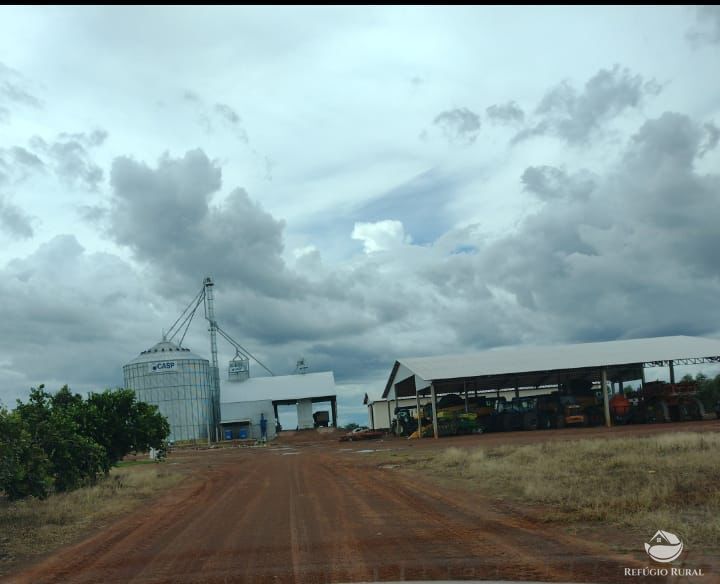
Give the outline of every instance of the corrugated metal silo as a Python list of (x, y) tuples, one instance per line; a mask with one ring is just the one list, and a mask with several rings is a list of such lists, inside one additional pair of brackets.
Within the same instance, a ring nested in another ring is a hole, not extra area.
[(214, 408), (212, 403), (213, 391), (212, 371), (208, 360), (196, 355), (186, 348), (180, 347), (170, 341), (162, 341), (141, 354), (123, 367), (125, 387), (134, 390), (139, 400), (159, 406), (160, 412), (167, 417), (171, 430), (170, 438), (175, 441), (198, 440), (207, 440), (209, 431), (212, 438), (215, 421), (213, 417)]

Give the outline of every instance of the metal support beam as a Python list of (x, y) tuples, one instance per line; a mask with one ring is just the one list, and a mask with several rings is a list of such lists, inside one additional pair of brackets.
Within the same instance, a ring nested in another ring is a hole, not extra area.
[(422, 438), (422, 413), (420, 405), (420, 398), (419, 393), (416, 389), (416, 405), (417, 409), (418, 431), (418, 438)]
[(671, 359), (669, 362), (669, 367), (670, 383), (674, 384), (675, 382), (674, 363)]
[(374, 431), (375, 430), (374, 411), (374, 407), (372, 402), (368, 405), (370, 412), (370, 417), (371, 427)]
[(517, 381), (516, 380), (515, 387), (515, 397), (518, 398), (520, 397), (519, 390), (519, 386)]
[(389, 396), (386, 401), (388, 418), (388, 430), (391, 430), (391, 414), (390, 401)]
[(603, 368), (601, 371), (601, 386), (603, 397), (603, 402), (605, 421), (607, 428), (612, 426), (609, 407), (609, 401), (607, 389), (607, 369)]
[(433, 382), (430, 386), (431, 392), (432, 416), (434, 438), (439, 439), (439, 434), (437, 418), (437, 405), (435, 387)]
[[(397, 412), (397, 409), (399, 405), (398, 395), (396, 390), (395, 402), (394, 411)], [(396, 418), (396, 425), (395, 429), (396, 433), (396, 435), (398, 430), (397, 423), (397, 414), (395, 414)]]
[(466, 381), (463, 382), (464, 390), (464, 397), (465, 413), (468, 413), (469, 411), (468, 392), (467, 385)]
[(337, 407), (336, 398), (332, 398), (331, 401), (332, 424), (332, 428), (337, 428)]
[(215, 441), (219, 441), (220, 405), (220, 393), (219, 370), (217, 348), (217, 323), (215, 319), (214, 309), (213, 282), (209, 276), (204, 279), (205, 301), (205, 316), (209, 323), (209, 327), (211, 346), (212, 393), (212, 422), (215, 432)]

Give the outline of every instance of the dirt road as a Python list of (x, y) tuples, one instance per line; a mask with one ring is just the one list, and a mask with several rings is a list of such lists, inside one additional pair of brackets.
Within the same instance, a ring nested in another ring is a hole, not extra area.
[(647, 566), (640, 558), (614, 554), (608, 544), (570, 535), (562, 527), (543, 524), (541, 520), (484, 498), (449, 489), (441, 489), (417, 476), (382, 464), (362, 451), (376, 446), (325, 442), (259, 449), (233, 449), (172, 455), (169, 461), (189, 470), (187, 482), (152, 505), (116, 522), (81, 543), (62, 550), (33, 568), (9, 578), (13, 582), (131, 582), (135, 583), (186, 582), (333, 582), (429, 579), (491, 579), (593, 582), (631, 581), (623, 576), (623, 569)]

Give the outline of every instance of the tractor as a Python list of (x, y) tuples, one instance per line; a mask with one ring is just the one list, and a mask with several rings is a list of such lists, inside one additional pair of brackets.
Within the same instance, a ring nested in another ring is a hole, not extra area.
[(638, 393), (640, 400), (634, 416), (635, 421), (648, 423), (679, 421), (700, 420), (704, 418), (705, 411), (702, 403), (697, 397), (697, 384), (693, 382), (668, 383), (659, 381), (645, 383)]

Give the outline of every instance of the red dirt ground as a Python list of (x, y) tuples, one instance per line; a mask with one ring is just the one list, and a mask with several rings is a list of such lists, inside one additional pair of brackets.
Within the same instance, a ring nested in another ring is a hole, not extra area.
[[(362, 443), (339, 443), (295, 436), (289, 445), (281, 440), (266, 448), (235, 448), (171, 454), (167, 464), (176, 463), (189, 474), (184, 483), (149, 506), (119, 520), (81, 542), (61, 550), (40, 563), (8, 578), (13, 583), (69, 582), (196, 583), (257, 582), (261, 583), (463, 579), (486, 579), (581, 582), (653, 582), (654, 578), (625, 578), (623, 568), (641, 568), (649, 564), (642, 554), (626, 555), (611, 551), (612, 533), (601, 539), (570, 535), (562, 526), (544, 524), (540, 516), (460, 490), (439, 487), (419, 477), (389, 469), (361, 451), (376, 448), (431, 448), (573, 439), (596, 436), (621, 437), (673, 430), (720, 431), (720, 421), (683, 424), (509, 433), (436, 440), (407, 441), (399, 439)], [(713, 582), (712, 574), (701, 581)]]

